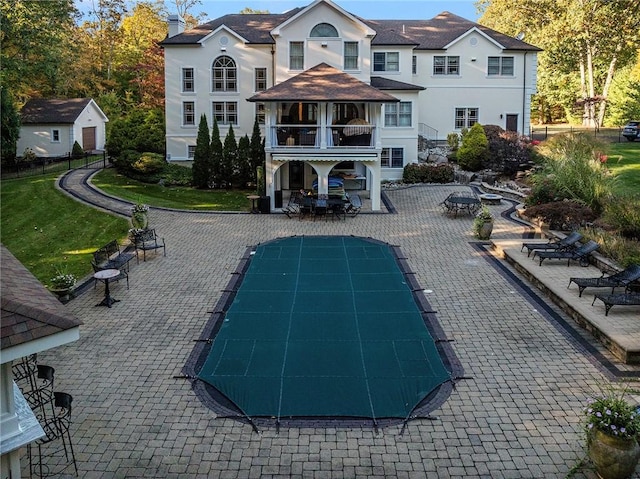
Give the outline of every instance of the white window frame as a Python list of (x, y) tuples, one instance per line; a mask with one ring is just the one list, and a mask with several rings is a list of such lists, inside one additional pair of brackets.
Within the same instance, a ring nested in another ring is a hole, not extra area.
[[(237, 63), (229, 55), (220, 55), (213, 61), (211, 69), (211, 93), (217, 93), (238, 92), (238, 72)], [(224, 64), (220, 64), (223, 62), (227, 62)]]
[[(195, 93), (195, 69), (192, 67), (184, 67), (181, 71), (182, 76), (181, 81), (181, 87), (183, 93)], [(186, 86), (190, 83), (192, 85), (190, 89)], [(189, 71), (192, 77), (188, 78), (188, 73)]]
[[(345, 41), (343, 45), (343, 58), (344, 70), (359, 70), (359, 42)], [(348, 47), (352, 47), (355, 48), (355, 54), (352, 52), (348, 52)]]
[(460, 76), (460, 56), (454, 55), (435, 55), (433, 58), (433, 76), (443, 76), (447, 75)]
[[(383, 147), (381, 153), (381, 168), (396, 169), (404, 168), (405, 157), (404, 152), (404, 147)], [(400, 166), (394, 166), (393, 161), (395, 157), (397, 161), (398, 157), (394, 155), (399, 152), (399, 158), (401, 162)]]
[(460, 130), (464, 128), (471, 128), (474, 124), (479, 122), (479, 107), (456, 107), (454, 115), (454, 126), (456, 130)]
[(238, 102), (234, 101), (212, 101), (212, 118), (216, 119), (218, 125), (238, 125)]
[[(373, 72), (391, 72), (396, 73), (400, 71), (400, 57), (399, 52), (373, 52)], [(376, 56), (379, 58), (384, 55), (384, 64), (382, 69), (376, 67), (382, 64), (379, 60), (376, 64)], [(397, 67), (395, 69), (391, 68), (393, 66)]]
[[(298, 41), (289, 41), (289, 70), (295, 71), (304, 70), (304, 42)], [(294, 52), (294, 48), (300, 48), (300, 52)]]
[(412, 58), (412, 73), (413, 75), (417, 75), (417, 55), (413, 55)]
[(384, 104), (384, 127), (398, 127), (403, 128), (412, 127), (412, 102), (404, 101), (394, 103), (388, 103)]
[[(195, 106), (195, 101), (182, 101), (182, 126), (195, 126), (195, 119), (196, 115)], [(187, 121), (190, 114), (191, 118), (192, 116), (191, 121)]]
[(195, 156), (196, 145), (188, 145), (187, 148), (187, 158), (189, 159), (193, 159)]
[(51, 143), (59, 143), (61, 142), (60, 135), (60, 130), (56, 128), (57, 129), (51, 129), (51, 133), (50, 139), (51, 137)]
[(258, 124), (263, 125), (266, 123), (266, 104), (262, 102), (256, 102), (255, 105), (255, 116), (258, 120)]
[(265, 91), (267, 88), (267, 67), (256, 67), (254, 70), (254, 79), (255, 77), (254, 87), (256, 92), (261, 91)]
[[(498, 76), (511, 77), (515, 75), (515, 56), (489, 56), (487, 59), (487, 76), (494, 77)], [(508, 65), (510, 59), (511, 65)]]

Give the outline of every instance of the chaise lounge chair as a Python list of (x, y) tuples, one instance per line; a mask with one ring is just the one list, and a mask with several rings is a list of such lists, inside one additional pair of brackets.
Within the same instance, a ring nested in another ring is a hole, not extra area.
[(620, 294), (596, 294), (592, 303), (592, 306), (595, 302), (597, 298), (604, 302), (605, 308), (605, 316), (608, 316), (608, 312), (614, 305), (633, 306), (640, 306), (640, 293), (624, 293)]
[(582, 235), (578, 232), (574, 231), (561, 240), (553, 239), (546, 243), (522, 243), (521, 251), (526, 247), (528, 251), (527, 257), (533, 251), (551, 250), (560, 251), (569, 250), (575, 248), (576, 243), (582, 239)]
[(605, 278), (604, 274), (600, 277), (594, 278), (587, 278), (571, 277), (568, 287), (569, 288), (572, 282), (577, 284), (579, 288), (579, 297), (581, 297), (585, 288), (590, 287), (612, 287), (611, 295), (616, 287), (623, 287), (628, 288), (630, 284), (639, 279), (640, 279), (640, 265), (635, 264), (628, 267), (624, 270), (606, 277)]
[(578, 261), (581, 266), (587, 266), (589, 263), (589, 255), (599, 248), (599, 244), (591, 240), (573, 251), (544, 251), (536, 252), (540, 260), (540, 267), (545, 259), (568, 259), (568, 267), (570, 264), (571, 260)]

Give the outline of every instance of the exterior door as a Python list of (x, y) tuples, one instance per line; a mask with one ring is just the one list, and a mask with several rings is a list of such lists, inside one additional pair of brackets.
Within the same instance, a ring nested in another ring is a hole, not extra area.
[(516, 114), (507, 114), (506, 117), (506, 130), (509, 131), (517, 131), (518, 127), (518, 115)]
[(87, 151), (91, 151), (96, 149), (96, 127), (83, 127), (82, 130), (82, 146), (83, 150)]
[(298, 161), (290, 161), (289, 164), (289, 188), (292, 190), (296, 190), (304, 188), (304, 162)]

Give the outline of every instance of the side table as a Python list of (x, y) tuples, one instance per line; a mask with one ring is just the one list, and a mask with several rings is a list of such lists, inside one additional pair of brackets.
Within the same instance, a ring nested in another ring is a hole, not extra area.
[(120, 271), (116, 269), (106, 269), (94, 273), (94, 278), (101, 281), (105, 282), (105, 294), (103, 300), (95, 306), (106, 306), (110, 308), (113, 303), (121, 301), (111, 297), (110, 293), (110, 289), (109, 282), (120, 275)]
[(259, 211), (256, 204), (256, 201), (260, 199), (260, 196), (258, 195), (248, 195), (247, 198), (248, 199), (252, 201), (252, 206), (251, 213), (259, 213)]

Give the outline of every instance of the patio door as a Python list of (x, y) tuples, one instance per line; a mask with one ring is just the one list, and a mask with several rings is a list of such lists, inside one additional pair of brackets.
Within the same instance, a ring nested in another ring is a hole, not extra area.
[(304, 188), (304, 162), (298, 161), (289, 161), (289, 189), (296, 190)]

